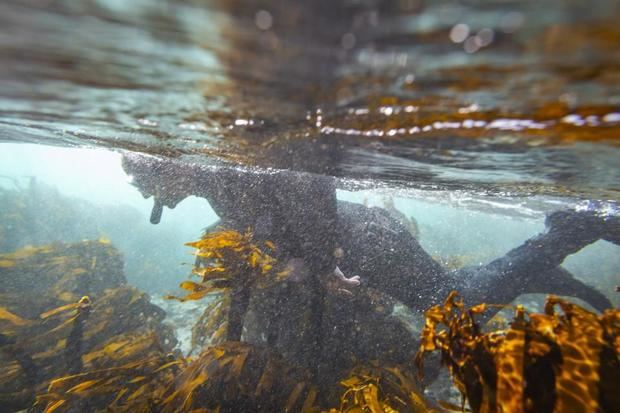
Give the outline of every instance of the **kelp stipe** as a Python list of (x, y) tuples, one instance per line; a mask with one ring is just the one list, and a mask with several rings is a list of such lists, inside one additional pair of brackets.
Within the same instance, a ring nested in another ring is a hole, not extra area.
[[(224, 302), (215, 308), (223, 311), (224, 303), (228, 303), (226, 325), (219, 323), (218, 328), (226, 328), (226, 340), (240, 341), (244, 319), (249, 303), (252, 286), (264, 286), (285, 277), (285, 272), (274, 272), (274, 266), (277, 260), (270, 255), (268, 251), (275, 251), (276, 247), (271, 241), (262, 241), (262, 247), (254, 241), (252, 232), (248, 229), (244, 234), (233, 230), (222, 230), (205, 234), (200, 240), (186, 245), (197, 249), (196, 254), (196, 265), (192, 272), (200, 278), (200, 282), (184, 281), (179, 286), (190, 293), (181, 298), (169, 295), (166, 298), (182, 301), (200, 299), (209, 294), (219, 292), (224, 294)], [(200, 326), (194, 333), (200, 332)], [(194, 344), (199, 339), (193, 338)]]
[[(484, 333), (475, 318), (489, 307), (483, 303), (468, 309), (453, 291), (442, 305), (435, 306), (427, 311), (420, 350), (415, 359), (420, 372), (425, 354), (437, 351), (441, 353), (442, 364), (448, 368), (455, 384), (474, 412), (503, 412), (518, 413), (583, 411), (615, 412), (620, 406), (620, 396), (615, 389), (620, 375), (620, 363), (618, 359), (620, 352), (620, 311), (611, 309), (598, 316), (575, 304), (554, 296), (548, 296), (543, 314), (528, 313), (521, 307), (517, 307), (515, 316), (507, 329)], [(557, 306), (563, 313), (555, 312)]]

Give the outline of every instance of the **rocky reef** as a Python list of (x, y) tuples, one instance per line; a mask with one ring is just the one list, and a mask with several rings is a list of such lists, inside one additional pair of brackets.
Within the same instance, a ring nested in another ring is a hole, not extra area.
[[(483, 316), (485, 312), (495, 313), (498, 306), (481, 303), (469, 308), (453, 291), (442, 305), (432, 306), (425, 314), (425, 329), (416, 332), (395, 299), (371, 287), (357, 286), (352, 294), (340, 278), (325, 286), (320, 336), (313, 337), (311, 296), (304, 283), (304, 271), (291, 260), (278, 260), (278, 247), (270, 241), (256, 240), (251, 231), (215, 230), (190, 245), (198, 250), (194, 273), (199, 279), (180, 284), (187, 294), (166, 299), (193, 308), (184, 317), (193, 319), (191, 357), (176, 351), (173, 327), (162, 323), (165, 313), (144, 294), (126, 284), (119, 252), (106, 240), (23, 248), (0, 256), (0, 402), (6, 412), (28, 409), (32, 412), (227, 412), (250, 411), (411, 413), (463, 411), (465, 401), (473, 412), (509, 412), (568, 411), (567, 406), (580, 406), (581, 411), (613, 412), (619, 403), (613, 389), (620, 373), (618, 341), (620, 326), (618, 310), (609, 309), (599, 316), (563, 299), (550, 296), (542, 314), (530, 313), (518, 306), (511, 321)], [(422, 368), (430, 353), (437, 353), (464, 401), (460, 408), (454, 400), (435, 400), (423, 387), (436, 376), (439, 362)], [(308, 343), (318, 343), (322, 351), (319, 359), (308, 358)], [(201, 302), (204, 313), (195, 311)]]
[(126, 284), (121, 255), (106, 239), (68, 244), (59, 243), (45, 246), (23, 248), (0, 256), (0, 404), (5, 412), (31, 407), (36, 395), (45, 392), (52, 378), (88, 369), (120, 365), (155, 354), (166, 354), (175, 346), (176, 340), (171, 329), (162, 323), (165, 313), (158, 307), (150, 303), (149, 296)]

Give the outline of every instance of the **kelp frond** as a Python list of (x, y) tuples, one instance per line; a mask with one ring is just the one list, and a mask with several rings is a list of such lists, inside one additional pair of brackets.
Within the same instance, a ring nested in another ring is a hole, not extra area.
[(218, 299), (213, 301), (207, 306), (198, 320), (192, 328), (192, 338), (191, 340), (192, 352), (209, 344), (215, 345), (223, 343), (225, 341), (228, 324), (228, 314), (230, 306), (230, 294), (224, 294)]
[[(442, 306), (434, 306), (426, 312), (426, 322), (422, 335), (421, 347), (415, 361), (422, 372), (422, 359), (429, 352), (440, 351), (443, 365), (448, 367), (456, 385), (474, 412), (495, 412), (516, 413), (550, 411), (613, 412), (620, 406), (620, 395), (613, 389), (620, 375), (620, 310), (607, 310), (603, 315), (596, 315), (575, 304), (553, 296), (548, 297), (543, 314), (529, 314), (521, 307), (517, 307), (515, 316), (508, 328), (484, 334), (474, 317), (488, 309), (484, 303), (468, 309), (453, 291)], [(557, 306), (562, 313), (555, 312)]]
[(307, 381), (303, 372), (297, 371), (278, 356), (265, 349), (235, 342), (231, 342), (205, 349), (195, 360), (180, 358), (176, 359), (171, 356), (155, 356), (113, 368), (94, 370), (56, 379), (51, 382), (47, 393), (38, 397), (38, 404), (45, 408), (45, 413), (74, 411), (113, 412), (157, 412), (161, 413), (184, 412), (201, 412), (274, 411), (306, 411), (313, 406), (318, 391)]
[(188, 243), (186, 245), (197, 249), (196, 255), (199, 259), (192, 272), (200, 278), (200, 282), (186, 281), (181, 283), (179, 287), (189, 292), (185, 297), (165, 296), (169, 299), (176, 299), (182, 301), (200, 299), (211, 293), (218, 292), (227, 289), (241, 289), (257, 283), (263, 284), (280, 277), (273, 270), (276, 260), (268, 251), (275, 251), (275, 245), (269, 241), (262, 242), (262, 246), (253, 240), (253, 233), (249, 230), (243, 234), (234, 230), (220, 230), (203, 236), (199, 241)]
[(61, 306), (47, 311), (41, 314), (40, 318), (46, 321), (53, 317), (70, 317), (65, 321), (60, 323), (37, 337), (40, 340), (53, 335), (59, 331), (69, 328), (74, 328), (77, 321), (80, 322), (86, 317), (88, 317), (92, 303), (90, 297), (84, 295), (79, 301)]
[(398, 367), (388, 367), (386, 368), (366, 366), (355, 368), (346, 379), (339, 383), (346, 388), (341, 397), (339, 408), (331, 408), (328, 413), (362, 412), (369, 413), (432, 413), (441, 411), (434, 408), (424, 399), (422, 391), (416, 379), (405, 370)]
[(220, 345), (207, 348), (178, 375), (173, 386), (165, 395), (159, 407), (162, 413), (175, 412), (189, 412), (199, 408), (220, 409), (225, 412), (258, 411), (308, 411), (314, 404), (318, 392), (308, 380), (308, 376), (302, 371), (298, 370), (279, 356), (265, 348), (237, 342), (227, 342)]
[(91, 299), (87, 296), (83, 296), (78, 302), (74, 303), (67, 304), (47, 311), (41, 314), (40, 317), (42, 319), (46, 319), (59, 314), (67, 312), (67, 311), (77, 309), (78, 311), (82, 311), (87, 308), (91, 307)]
[(176, 360), (170, 356), (155, 356), (118, 367), (90, 371), (59, 378), (51, 381), (46, 394), (37, 397), (37, 404), (45, 407), (44, 413), (72, 411), (89, 406), (106, 406), (101, 411), (143, 412), (152, 411), (151, 407), (159, 400), (174, 378), (176, 370), (186, 362), (182, 359)]
[(3, 307), (0, 307), (0, 320), (4, 320), (9, 324), (13, 326), (21, 327), (26, 326), (32, 323), (32, 321), (22, 318)]

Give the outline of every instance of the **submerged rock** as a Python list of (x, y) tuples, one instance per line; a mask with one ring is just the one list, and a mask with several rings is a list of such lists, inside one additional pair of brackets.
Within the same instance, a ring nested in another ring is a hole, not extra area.
[(0, 404), (8, 411), (23, 409), (33, 404), (35, 395), (43, 393), (52, 379), (86, 369), (117, 366), (152, 355), (162, 356), (174, 348), (176, 341), (172, 329), (162, 323), (166, 312), (150, 303), (149, 296), (126, 284), (122, 259), (116, 248), (106, 240), (76, 243), (24, 248), (9, 254), (0, 254)]
[(47, 309), (70, 302), (75, 302), (85, 295), (89, 295), (94, 298), (102, 295), (105, 289), (119, 287), (127, 283), (123, 271), (123, 262), (118, 250), (104, 239), (97, 241), (87, 241), (71, 244), (58, 243), (50, 245), (23, 248), (11, 253), (0, 254), (0, 301), (12, 308), (20, 315), (27, 318), (36, 317)]

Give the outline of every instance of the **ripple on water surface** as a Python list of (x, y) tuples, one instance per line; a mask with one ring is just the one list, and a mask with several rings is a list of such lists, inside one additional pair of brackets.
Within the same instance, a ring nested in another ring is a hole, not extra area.
[(480, 191), (492, 193), (567, 195), (582, 198), (617, 200), (620, 180), (618, 138), (620, 130), (620, 57), (617, 1), (596, 1), (585, 6), (579, 2), (492, 2), (461, 4), (450, 2), (277, 2), (248, 0), (196, 2), (120, 2), (102, 0), (78, 4), (71, 2), (6, 1), (0, 7), (0, 139), (69, 145), (90, 145), (168, 155), (194, 154), (252, 167), (285, 168), (406, 187)]

